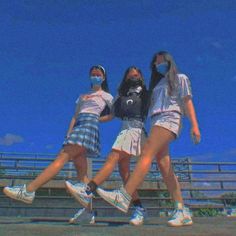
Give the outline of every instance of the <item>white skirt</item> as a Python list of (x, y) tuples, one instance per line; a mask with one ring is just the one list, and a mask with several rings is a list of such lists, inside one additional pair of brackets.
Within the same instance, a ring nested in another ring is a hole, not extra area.
[(114, 143), (112, 147), (113, 150), (123, 151), (128, 154), (134, 156), (140, 156), (142, 147), (144, 144), (146, 140), (147, 136), (145, 131), (143, 127), (144, 127), (143, 122), (135, 120), (124, 120), (122, 124), (122, 128)]

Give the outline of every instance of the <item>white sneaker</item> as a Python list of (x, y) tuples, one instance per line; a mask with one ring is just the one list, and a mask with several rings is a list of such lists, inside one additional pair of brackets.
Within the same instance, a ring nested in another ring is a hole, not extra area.
[(87, 185), (83, 183), (78, 183), (73, 185), (73, 184), (68, 181), (65, 181), (65, 184), (67, 189), (70, 193), (76, 200), (80, 202), (80, 204), (84, 206), (86, 208), (88, 207), (92, 200), (92, 198), (93, 194), (85, 196), (86, 192), (85, 193), (86, 187)]
[(69, 221), (70, 224), (74, 224), (78, 223), (82, 224), (84, 223), (95, 224), (95, 214), (96, 213), (92, 212), (91, 213), (87, 211), (85, 210), (87, 209), (83, 208), (79, 210)]
[(188, 208), (184, 207), (182, 211), (182, 209), (175, 209), (173, 213), (171, 218), (169, 219), (168, 224), (170, 226), (175, 226), (173, 227), (182, 226), (188, 226), (193, 224), (193, 221), (192, 221), (190, 212)]
[(191, 218), (193, 214), (192, 213), (192, 212), (188, 207), (184, 206), (183, 210), (185, 217), (187, 217)]
[(3, 190), (4, 194), (13, 199), (21, 201), (25, 203), (30, 204), (32, 203), (35, 197), (35, 192), (27, 192), (26, 190), (26, 186), (25, 184), (23, 185), (16, 186), (10, 187), (5, 187)]
[(141, 207), (135, 207), (134, 211), (129, 222), (131, 224), (137, 226), (142, 225), (144, 222), (145, 217), (146, 213), (145, 209)]
[(125, 189), (123, 187), (118, 190), (108, 191), (106, 191), (100, 188), (97, 188), (97, 193), (106, 201), (115, 207), (123, 212), (127, 213), (128, 211), (131, 200), (131, 196), (127, 193)]

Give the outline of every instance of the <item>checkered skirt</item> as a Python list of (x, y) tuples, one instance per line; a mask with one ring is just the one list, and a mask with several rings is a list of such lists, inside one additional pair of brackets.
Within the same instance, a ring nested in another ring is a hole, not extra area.
[(100, 149), (99, 128), (99, 116), (95, 114), (87, 113), (80, 113), (77, 118), (76, 121), (75, 125), (72, 130), (72, 131), (68, 137), (64, 140), (63, 145), (70, 144), (76, 144), (85, 147), (87, 150), (88, 157), (96, 157), (100, 156)]

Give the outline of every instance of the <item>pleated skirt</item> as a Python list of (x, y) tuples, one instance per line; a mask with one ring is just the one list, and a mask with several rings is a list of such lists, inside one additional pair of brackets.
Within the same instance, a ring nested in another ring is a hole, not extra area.
[(87, 152), (87, 156), (92, 158), (100, 156), (100, 148), (99, 127), (99, 116), (95, 114), (87, 113), (83, 113), (79, 114), (76, 120), (75, 126), (73, 127), (72, 131), (68, 137), (64, 140), (63, 145), (70, 144), (74, 144), (79, 145), (86, 148)]

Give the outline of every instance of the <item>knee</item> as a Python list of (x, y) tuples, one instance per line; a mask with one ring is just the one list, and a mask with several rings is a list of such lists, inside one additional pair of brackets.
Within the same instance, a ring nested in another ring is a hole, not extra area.
[(60, 165), (64, 164), (63, 165), (67, 162), (69, 161), (69, 155), (67, 153), (61, 152), (54, 161), (54, 163), (56, 166)]
[(142, 156), (144, 157), (141, 157), (139, 161), (139, 165), (141, 165), (142, 169), (149, 169), (151, 165), (152, 161), (152, 158), (147, 156)]
[(173, 176), (174, 174), (174, 172), (170, 163), (166, 160), (162, 159), (158, 159), (157, 164), (158, 162), (158, 167), (159, 167), (163, 178), (169, 178)]

